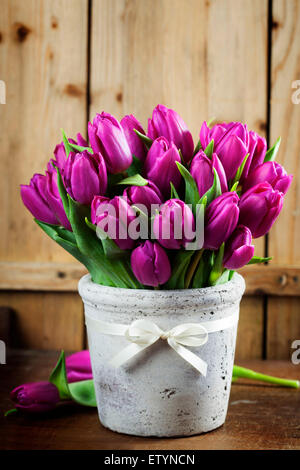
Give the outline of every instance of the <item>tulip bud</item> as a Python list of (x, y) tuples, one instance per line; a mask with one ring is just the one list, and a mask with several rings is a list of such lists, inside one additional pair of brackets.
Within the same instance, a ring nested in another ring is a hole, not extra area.
[(235, 192), (227, 192), (214, 199), (208, 207), (205, 214), (204, 241), (204, 248), (214, 250), (218, 250), (224, 241), (225, 243), (234, 230), (238, 222), (239, 212), (238, 204), (239, 198)]
[(226, 243), (224, 256), (223, 260), (223, 264), (225, 268), (234, 270), (240, 268), (248, 263), (252, 259), (254, 252), (254, 245), (251, 245), (252, 238), (251, 231), (246, 227), (242, 225), (238, 225)]
[(266, 154), (267, 148), (267, 144), (265, 138), (261, 137), (256, 133), (250, 130), (249, 135), (249, 146), (248, 150), (249, 156), (245, 164), (240, 180), (243, 184), (249, 173), (251, 173), (257, 166), (262, 164), (264, 160)]
[(148, 137), (154, 140), (163, 135), (170, 143), (173, 142), (177, 148), (181, 150), (185, 162), (189, 162), (193, 155), (194, 145), (192, 136), (183, 120), (174, 110), (170, 109), (163, 105), (159, 105), (153, 110), (152, 119), (148, 119)]
[(26, 412), (33, 413), (47, 412), (55, 408), (60, 399), (58, 390), (56, 386), (49, 382), (37, 382), (35, 383), (29, 383), (16, 387), (10, 394), (11, 398), (14, 403), (16, 408)]
[(155, 238), (159, 241), (161, 245), (168, 249), (179, 249), (185, 246), (195, 238), (195, 222), (193, 214), (190, 208), (182, 201), (178, 199), (170, 199), (161, 206), (159, 213), (155, 217), (153, 223), (153, 231)]
[(138, 120), (132, 115), (126, 115), (120, 122), (122, 128), (124, 132), (132, 154), (133, 155), (143, 162), (145, 160), (147, 152), (145, 145), (134, 131), (134, 129), (145, 135), (145, 132), (142, 127)]
[(262, 164), (256, 167), (249, 175), (245, 181), (243, 185), (243, 192), (245, 192), (252, 187), (260, 183), (267, 182), (275, 189), (276, 189), (285, 195), (291, 184), (293, 176), (287, 174), (284, 168), (279, 164), (273, 161), (269, 161)]
[(177, 166), (176, 163), (181, 161), (178, 150), (174, 144), (169, 145), (168, 141), (163, 137), (158, 137), (153, 143), (146, 158), (144, 170), (147, 178), (155, 183), (165, 197), (166, 198), (170, 197), (171, 188), (170, 183), (171, 181), (177, 190), (181, 181), (181, 175)]
[(83, 151), (82, 153), (73, 153), (71, 152), (66, 162), (64, 170), (64, 181), (66, 189), (72, 198), (82, 204), (86, 205), (90, 205), (95, 195), (104, 195), (107, 187), (107, 174), (105, 162), (101, 154), (91, 154), (87, 151)]
[(143, 205), (147, 208), (149, 217), (151, 214), (151, 205), (161, 205), (163, 198), (160, 191), (157, 187), (152, 181), (148, 181), (148, 184), (145, 186), (132, 186), (128, 187), (124, 190), (123, 195), (127, 200), (129, 204), (137, 206), (139, 205)]
[(47, 185), (46, 176), (39, 174), (34, 174), (30, 182), (30, 185), (21, 185), (20, 188), (21, 197), (23, 202), (26, 207), (32, 214), (35, 218), (43, 222), (55, 225), (57, 225), (58, 221), (55, 215), (50, 207), (48, 200)]
[(268, 232), (281, 211), (283, 204), (283, 194), (277, 190), (274, 190), (270, 184), (266, 182), (260, 183), (250, 189), (241, 196), (239, 207), (240, 209), (240, 223), (248, 227), (251, 231), (253, 237), (256, 238), (263, 236)]
[(121, 172), (127, 169), (132, 164), (132, 154), (125, 136), (125, 134), (119, 122), (110, 114), (103, 112), (101, 114), (97, 114), (92, 123), (88, 122), (88, 132), (91, 145), (92, 148), (95, 153), (101, 153), (105, 160), (108, 172), (113, 174)]
[(99, 226), (122, 250), (132, 249), (135, 244), (135, 240), (131, 239), (128, 232), (128, 226), (136, 217), (135, 211), (130, 206), (124, 197), (116, 196), (110, 200), (111, 199), (101, 196), (95, 196), (92, 202), (91, 209), (91, 219), (92, 223)]
[(51, 209), (55, 215), (60, 224), (72, 232), (72, 229), (70, 223), (66, 215), (61, 198), (59, 193), (57, 181), (57, 173), (52, 166), (52, 170), (46, 172), (47, 190), (48, 199), (48, 203)]
[(167, 255), (163, 248), (158, 243), (149, 241), (147, 240), (146, 242), (134, 249), (131, 255), (131, 265), (133, 273), (140, 283), (144, 285), (156, 287), (167, 282), (171, 275), (171, 266)]
[[(60, 170), (63, 170), (67, 157), (66, 158), (65, 146), (63, 142), (62, 142), (56, 146), (54, 150), (55, 159), (51, 160), (48, 164), (48, 170), (51, 171), (52, 165), (53, 162)], [(86, 141), (79, 132), (78, 134), (77, 132), (77, 141), (71, 138), (68, 139), (69, 142), (75, 144), (86, 147), (88, 147), (88, 143)]]
[(223, 167), (217, 155), (213, 152), (212, 159), (208, 158), (204, 152), (201, 149), (195, 156), (192, 161), (190, 169), (190, 172), (195, 180), (196, 181), (200, 197), (202, 197), (210, 188), (213, 184), (214, 180), (214, 168), (219, 176), (222, 193), (228, 191), (228, 189), (225, 172)]
[(85, 380), (89, 380), (93, 378), (90, 358), (90, 354), (88, 350), (84, 350), (76, 353), (72, 354), (66, 358), (66, 367), (67, 379), (68, 383), (76, 382)]
[(252, 131), (248, 131), (247, 126), (239, 122), (235, 122), (218, 124), (209, 129), (205, 121), (202, 125), (200, 133), (200, 141), (204, 150), (211, 140), (214, 139), (214, 152), (216, 152), (224, 168), (228, 180), (233, 179), (247, 154), (249, 154), (244, 168), (243, 175), (247, 176), (249, 169), (252, 169), (263, 161), (266, 151), (266, 141), (261, 137)]

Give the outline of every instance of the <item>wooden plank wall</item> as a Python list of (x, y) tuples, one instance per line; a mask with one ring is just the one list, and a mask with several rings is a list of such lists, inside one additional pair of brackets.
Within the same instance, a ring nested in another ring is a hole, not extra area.
[[(214, 116), (219, 120), (245, 120), (250, 128), (270, 138), (272, 143), (280, 134), (284, 140), (279, 159), (296, 178), (298, 172), (300, 107), (291, 103), (291, 82), (300, 78), (299, 60), (300, 0), (71, 0), (25, 0), (0, 0), (0, 77), (7, 85), (7, 104), (0, 106), (2, 160), (7, 170), (1, 173), (1, 223), (0, 304), (15, 308), (16, 344), (24, 347), (79, 349), (85, 345), (81, 302), (75, 291), (77, 279), (83, 271), (68, 255), (35, 227), (29, 214), (23, 209), (18, 192), (18, 184), (29, 180), (32, 173), (43, 169), (56, 142), (60, 141), (59, 128), (63, 126), (69, 135), (85, 131), (87, 118), (104, 109), (119, 118), (128, 113), (134, 113), (144, 124), (156, 103), (163, 103), (176, 109), (188, 124), (196, 140), (202, 120)], [(237, 358), (289, 357), (291, 340), (300, 338), (299, 297), (300, 253), (297, 241), (299, 222), (299, 187), (295, 180), (279, 222), (267, 240), (257, 240), (257, 254), (263, 255), (267, 251), (274, 256), (271, 266), (247, 269), (248, 294), (242, 302), (237, 351)]]

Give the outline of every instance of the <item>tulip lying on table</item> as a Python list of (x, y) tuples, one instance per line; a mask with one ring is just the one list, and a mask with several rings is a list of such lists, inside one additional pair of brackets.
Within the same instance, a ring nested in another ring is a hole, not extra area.
[[(84, 406), (97, 407), (96, 402), (89, 351), (83, 350), (67, 357), (66, 360), (63, 350), (58, 361), (50, 376), (49, 381), (29, 383), (16, 387), (10, 394), (12, 401), (14, 402), (15, 408), (6, 412), (6, 415), (18, 410), (28, 413), (43, 413), (51, 411), (64, 401), (73, 401)], [(300, 381), (280, 378), (259, 373), (249, 369), (234, 365), (232, 381), (235, 382), (240, 378), (245, 378), (270, 383), (281, 386), (293, 388), (300, 388)]]

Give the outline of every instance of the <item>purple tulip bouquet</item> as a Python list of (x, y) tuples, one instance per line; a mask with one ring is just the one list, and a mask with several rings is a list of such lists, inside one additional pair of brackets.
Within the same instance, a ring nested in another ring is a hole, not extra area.
[(293, 178), (274, 160), (280, 144), (280, 138), (268, 151), (265, 139), (239, 122), (216, 124), (202, 122), (199, 143), (194, 147), (193, 138), (182, 118), (174, 111), (158, 104), (149, 120), (147, 134), (133, 115), (126, 116), (119, 122), (111, 115), (103, 112), (88, 123), (89, 144), (79, 133), (76, 141), (63, 135), (63, 142), (56, 146), (53, 159), (49, 162), (45, 174), (34, 174), (29, 185), (21, 185), (21, 196), (24, 204), (33, 215), (37, 224), (56, 242), (87, 267), (93, 282), (108, 286), (139, 289), (144, 288), (178, 289), (204, 287), (227, 282), (236, 270), (247, 264), (265, 262), (268, 258), (255, 257), (252, 239), (263, 236), (268, 232), (281, 211), (284, 197)]

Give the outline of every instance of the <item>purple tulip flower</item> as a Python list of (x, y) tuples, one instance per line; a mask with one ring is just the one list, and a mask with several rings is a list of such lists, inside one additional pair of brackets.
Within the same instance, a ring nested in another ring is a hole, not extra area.
[(90, 205), (95, 195), (104, 195), (107, 187), (107, 173), (104, 159), (101, 154), (90, 154), (87, 150), (80, 153), (75, 153), (71, 152), (66, 162), (63, 175), (66, 189), (72, 198), (82, 204), (86, 205)]
[(225, 243), (234, 230), (236, 228), (239, 216), (239, 210), (238, 206), (239, 198), (235, 192), (226, 192), (213, 200), (206, 210), (205, 218), (204, 237), (204, 248), (214, 250), (218, 250), (224, 241)]
[(53, 212), (49, 204), (49, 198), (47, 190), (47, 181), (45, 175), (38, 174), (34, 174), (31, 180), (29, 185), (20, 185), (20, 191), (22, 200), (25, 206), (32, 214), (35, 218), (43, 222), (55, 225), (60, 224), (57, 218)]
[(29, 383), (16, 387), (10, 394), (11, 398), (14, 403), (16, 408), (29, 413), (34, 413), (47, 412), (55, 408), (57, 404), (60, 400), (59, 393), (57, 387), (51, 383), (46, 381), (44, 382)]
[(181, 161), (178, 150), (173, 143), (169, 144), (165, 137), (158, 137), (153, 143), (146, 158), (144, 169), (147, 178), (154, 182), (166, 199), (170, 196), (171, 189), (170, 184), (171, 181), (177, 190), (181, 181), (181, 175), (177, 166), (176, 163)]
[(249, 173), (251, 173), (255, 168), (263, 163), (266, 154), (267, 148), (267, 144), (265, 139), (258, 134), (253, 131), (249, 131), (249, 146), (248, 150), (249, 156), (245, 164), (242, 175), (241, 174), (240, 182), (243, 183), (247, 177)]
[(131, 239), (128, 232), (128, 226), (136, 217), (135, 211), (129, 205), (125, 198), (116, 195), (113, 199), (111, 199), (101, 196), (95, 196), (92, 202), (91, 209), (91, 220), (93, 224), (98, 225), (102, 230), (106, 232), (111, 239), (118, 245), (120, 249), (129, 250), (133, 248), (135, 244), (135, 240)]
[(70, 355), (66, 359), (66, 367), (67, 379), (68, 383), (76, 382), (85, 380), (89, 380), (93, 378), (91, 365), (90, 354), (88, 350), (83, 350)]
[(68, 219), (65, 212), (61, 198), (59, 193), (57, 181), (57, 174), (56, 170), (52, 167), (51, 171), (47, 171), (46, 173), (47, 189), (48, 203), (51, 209), (55, 215), (60, 224), (68, 230), (72, 231), (72, 228)]
[[(56, 145), (54, 152), (55, 159), (51, 160), (50, 161), (48, 165), (48, 169), (49, 171), (49, 166), (50, 164), (52, 168), (53, 167), (52, 162), (61, 170), (63, 170), (67, 158), (66, 156), (65, 147), (63, 142), (59, 143), (61, 144)], [(87, 142), (80, 133), (77, 133), (77, 141), (71, 138), (68, 139), (70, 143), (71, 143), (85, 147), (89, 147)]]
[(291, 184), (293, 177), (292, 175), (288, 175), (284, 168), (279, 164), (275, 162), (270, 161), (262, 164), (256, 167), (248, 176), (243, 185), (243, 192), (245, 192), (252, 187), (260, 183), (267, 182), (275, 189), (285, 194), (288, 190)]
[(163, 198), (160, 191), (157, 187), (152, 181), (148, 181), (148, 184), (145, 186), (132, 186), (128, 187), (124, 190), (123, 195), (127, 200), (130, 205), (136, 205), (134, 206), (143, 205), (147, 208), (148, 213), (147, 215), (151, 216), (151, 205), (161, 205)]
[(211, 140), (214, 139), (214, 149), (222, 163), (228, 180), (233, 179), (238, 169), (249, 152), (249, 156), (245, 165), (242, 178), (246, 177), (251, 168), (251, 172), (255, 167), (263, 162), (266, 152), (266, 140), (254, 132), (248, 131), (247, 126), (239, 122), (235, 122), (218, 124), (209, 129), (205, 121), (203, 122), (200, 133), (200, 141), (204, 150)]
[(168, 249), (179, 249), (185, 246), (195, 238), (195, 222), (193, 214), (190, 208), (182, 201), (178, 199), (170, 199), (163, 204), (160, 209), (159, 214), (156, 215), (153, 222), (153, 231), (155, 238), (159, 241), (161, 245)]
[(173, 142), (177, 148), (181, 150), (185, 162), (189, 162), (193, 155), (194, 145), (192, 136), (186, 125), (180, 116), (174, 110), (170, 109), (163, 105), (157, 105), (153, 111), (152, 118), (148, 120), (148, 137), (154, 140), (163, 135), (170, 143)]
[(88, 132), (91, 145), (92, 148), (95, 153), (101, 153), (105, 160), (108, 172), (113, 174), (121, 172), (127, 169), (132, 164), (132, 154), (123, 129), (117, 119), (108, 113), (102, 112), (101, 114), (97, 114), (92, 123), (88, 122)]
[(254, 245), (251, 244), (252, 238), (251, 231), (247, 227), (242, 225), (238, 225), (226, 243), (224, 256), (223, 260), (223, 264), (225, 268), (234, 270), (240, 268), (248, 263), (252, 259), (254, 252)]
[(167, 282), (171, 275), (171, 266), (167, 255), (165, 251), (158, 243), (149, 241), (147, 240), (146, 242), (134, 249), (131, 255), (131, 265), (133, 273), (140, 283), (144, 285), (156, 287)]
[(127, 115), (122, 118), (120, 123), (125, 135), (131, 151), (131, 154), (138, 158), (140, 161), (144, 162), (147, 152), (145, 145), (142, 141), (134, 131), (134, 129), (145, 135), (145, 132), (142, 127), (139, 121), (132, 115)]
[(239, 207), (240, 211), (240, 223), (248, 227), (251, 231), (253, 237), (256, 238), (263, 236), (269, 231), (279, 214), (283, 205), (283, 194), (277, 190), (274, 190), (270, 184), (266, 182), (260, 183), (250, 189), (241, 196)]
[(200, 197), (201, 197), (210, 189), (213, 184), (214, 180), (214, 168), (219, 176), (222, 193), (228, 191), (226, 176), (223, 166), (218, 157), (216, 153), (213, 154), (211, 159), (207, 157), (203, 150), (200, 150), (193, 159), (191, 163), (190, 172), (195, 180), (196, 181)]

